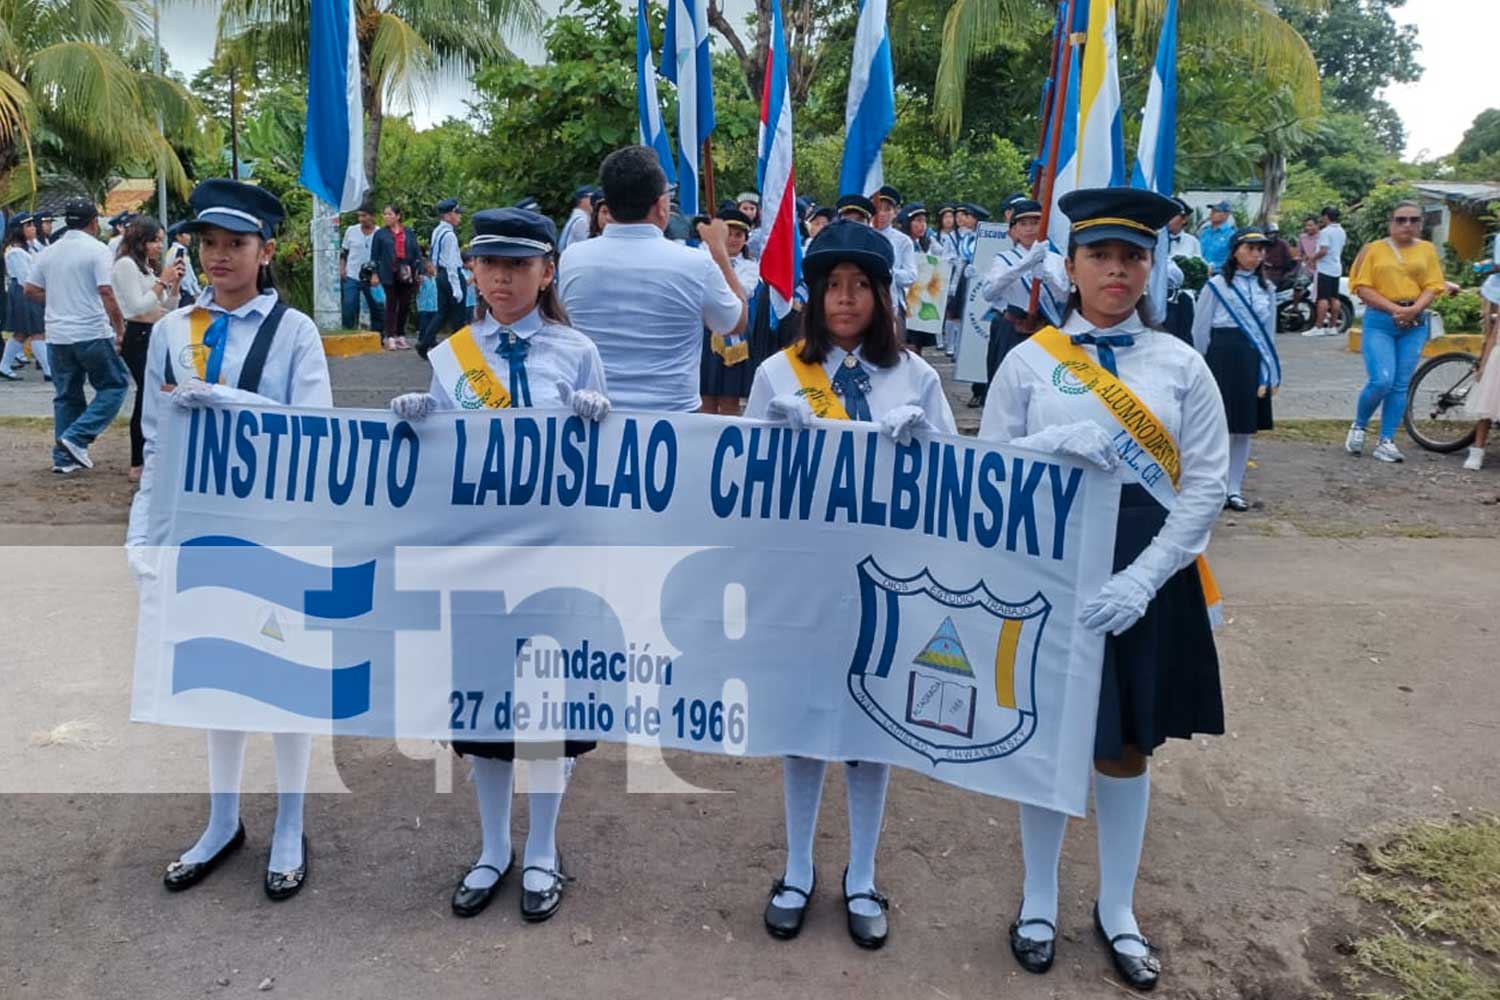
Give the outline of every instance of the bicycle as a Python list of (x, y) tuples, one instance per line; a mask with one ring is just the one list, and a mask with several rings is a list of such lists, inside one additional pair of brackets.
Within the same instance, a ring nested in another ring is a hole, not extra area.
[(1478, 382), (1479, 358), (1467, 352), (1458, 351), (1436, 356), (1423, 363), (1413, 375), (1403, 421), (1408, 434), (1421, 448), (1438, 453), (1452, 453), (1467, 447), (1474, 442), (1477, 416), (1468, 409), (1467, 399)]

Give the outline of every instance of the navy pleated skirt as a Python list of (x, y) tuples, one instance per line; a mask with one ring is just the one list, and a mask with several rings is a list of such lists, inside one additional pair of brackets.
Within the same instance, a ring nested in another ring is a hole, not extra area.
[[(1224, 715), (1217, 654), (1199, 574), (1194, 563), (1171, 577), (1152, 600), (1142, 618), (1121, 636), (1106, 636), (1094, 754), (1097, 759), (1118, 759), (1127, 744), (1148, 755), (1168, 738), (1188, 739), (1197, 734), (1223, 734)], [(1168, 515), (1165, 509), (1140, 485), (1122, 487), (1113, 569), (1117, 572), (1129, 565), (1159, 532)]]
[(1271, 396), (1259, 397), (1260, 355), (1251, 339), (1236, 326), (1213, 328), (1206, 361), (1219, 387), (1225, 406), (1229, 434), (1253, 434), (1260, 430), (1271, 430), (1273, 425)]
[(44, 307), (26, 296), (20, 282), (9, 278), (2, 329), (13, 334), (24, 336), (44, 333)]

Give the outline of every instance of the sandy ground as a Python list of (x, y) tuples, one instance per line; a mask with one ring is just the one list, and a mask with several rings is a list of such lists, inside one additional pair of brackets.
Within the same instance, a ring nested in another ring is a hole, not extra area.
[[(447, 912), (448, 894), (477, 849), (478, 832), (462, 766), (428, 747), (350, 740), (320, 743), (315, 772), (348, 793), (314, 795), (307, 809), (313, 871), (307, 891), (287, 904), (270, 904), (259, 890), (275, 803), (267, 793), (246, 796), (249, 847), (193, 892), (169, 897), (158, 883), (162, 866), (195, 838), (207, 807), (202, 794), (80, 793), (81, 788), (205, 787), (197, 734), (127, 724), (129, 638), (104, 632), (110, 607), (131, 599), (118, 551), (23, 548), (119, 544), (129, 497), (123, 429), (99, 442), (97, 471), (66, 478), (46, 472), (44, 430), (0, 428), (0, 493), (6, 504), (0, 591), (11, 614), (0, 696), (12, 715), (0, 742), (0, 789), (37, 788), (55, 779), (68, 793), (0, 795), (0, 998), (253, 996), (268, 977), (274, 997), (369, 997), (1125, 997), (1088, 922), (1097, 873), (1092, 823), (1074, 823), (1065, 849), (1059, 963), (1046, 978), (1019, 972), (1003, 941), (1021, 890), (1015, 807), (898, 771), (890, 795), (878, 879), (893, 900), (891, 944), (881, 953), (860, 952), (845, 935), (836, 885), (847, 842), (841, 777), (831, 775), (818, 842), (821, 887), (801, 939), (772, 942), (759, 924), (767, 887), (779, 872), (782, 816), (778, 762), (669, 754), (669, 767), (703, 793), (627, 796), (625, 751), (610, 746), (583, 760), (564, 810), (560, 844), (577, 878), (557, 919), (535, 927), (519, 922), (515, 882), (481, 918), (459, 922)], [(1165, 747), (1154, 760), (1153, 810), (1136, 906), (1144, 928), (1162, 948), (1166, 974), (1156, 995), (1182, 999), (1341, 996), (1339, 942), (1368, 915), (1339, 890), (1353, 873), (1352, 840), (1401, 818), (1500, 808), (1500, 688), (1495, 683), (1494, 609), (1500, 594), (1500, 467), (1464, 475), (1456, 459), (1416, 455), (1400, 468), (1345, 458), (1334, 444), (1264, 440), (1247, 487), (1258, 509), (1225, 519), (1211, 552), (1232, 619), (1220, 634), (1229, 734)], [(77, 594), (30, 584), (45, 561), (79, 561)], [(38, 734), (83, 712), (96, 721), (87, 739), (40, 746)], [(247, 788), (269, 788), (269, 742), (253, 740)], [(91, 668), (75, 666), (82, 648), (120, 651)], [(527, 810), (517, 798), (518, 847)]]

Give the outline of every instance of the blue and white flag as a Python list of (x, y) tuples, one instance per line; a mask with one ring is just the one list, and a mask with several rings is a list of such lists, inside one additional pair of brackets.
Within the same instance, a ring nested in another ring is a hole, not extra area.
[(676, 183), (676, 172), (669, 139), (666, 135), (661, 115), (655, 79), (657, 71), (653, 61), (650, 44), (647, 0), (639, 0), (636, 25), (637, 58), (636, 62), (638, 121), (641, 144), (654, 149), (669, 182)]
[(894, 78), (887, 24), (887, 0), (861, 0), (846, 107), (846, 141), (841, 165), (839, 194), (872, 194), (884, 183), (881, 148), (895, 121)]
[(323, 201), (346, 212), (358, 208), (369, 186), (363, 169), (364, 147), (363, 113), (358, 42), (355, 29), (354, 0), (313, 0), (310, 11), (310, 25), (307, 106), (303, 159), (299, 179), (302, 185)]
[[(1080, 104), (1080, 86), (1083, 59), (1079, 46), (1069, 40), (1083, 35), (1088, 25), (1090, 0), (1064, 0), (1070, 29), (1062, 38), (1068, 49), (1060, 55), (1060, 80), (1057, 85), (1064, 88), (1064, 106), (1050, 128), (1059, 131), (1055, 170), (1048, 214), (1047, 238), (1059, 251), (1066, 246), (1071, 223), (1057, 205), (1063, 195), (1077, 188)], [(1051, 149), (1051, 135), (1049, 130), (1047, 149)]]
[(703, 144), (715, 128), (715, 120), (706, 0), (670, 0), (666, 19), (661, 62), (663, 75), (676, 84), (678, 95), (679, 180), (678, 199), (683, 214), (690, 217), (699, 213), (700, 158)]
[[(1131, 187), (1152, 190), (1171, 198), (1175, 188), (1176, 115), (1177, 109), (1177, 67), (1176, 63), (1178, 0), (1168, 0), (1142, 122), (1137, 158), (1131, 177)], [(1165, 229), (1159, 235), (1154, 265), (1147, 291), (1148, 318), (1157, 324), (1165, 318), (1168, 289), (1169, 235)]]

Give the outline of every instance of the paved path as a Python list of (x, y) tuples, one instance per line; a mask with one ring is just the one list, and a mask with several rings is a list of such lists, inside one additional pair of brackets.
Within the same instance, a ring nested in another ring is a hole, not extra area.
[[(1360, 357), (1347, 352), (1343, 338), (1305, 338), (1298, 335), (1283, 335), (1277, 339), (1287, 381), (1276, 401), (1276, 415), (1285, 419), (1342, 418), (1350, 415), (1365, 375)], [(383, 407), (394, 394), (427, 388), (431, 370), (411, 351), (329, 359), (337, 406)], [(34, 366), (24, 369), (24, 380), (19, 383), (0, 383), (0, 416), (51, 417), (51, 386), (43, 383)], [(967, 408), (968, 387), (951, 382), (952, 366), (945, 361), (936, 365), (943, 376), (961, 430), (972, 432), (978, 427), (979, 410)], [(929, 348), (926, 356), (933, 361), (936, 353)]]

